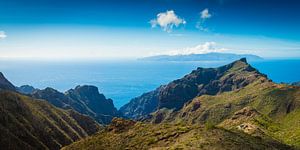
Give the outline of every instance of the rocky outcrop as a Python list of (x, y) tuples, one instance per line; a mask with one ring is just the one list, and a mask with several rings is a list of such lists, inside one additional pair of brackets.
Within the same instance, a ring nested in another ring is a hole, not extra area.
[[(118, 112), (116, 108), (114, 107), (113, 100), (111, 99), (107, 99), (103, 94), (99, 93), (98, 88), (94, 86), (86, 85), (82, 86), (78, 86), (74, 89), (69, 90), (66, 92), (66, 96), (73, 100), (81, 103), (86, 109), (80, 110), (82, 109), (78, 109), (78, 111), (84, 113), (88, 112), (88, 114), (94, 114), (93, 118), (94, 118), (100, 122), (107, 124), (108, 123), (113, 119), (111, 118), (118, 116)], [(76, 109), (78, 106), (73, 107)]]
[(139, 119), (146, 115), (147, 115), (153, 112), (157, 109), (158, 103), (158, 97), (160, 92), (163, 88), (165, 86), (162, 86), (156, 89), (156, 90), (145, 93), (140, 96), (133, 99), (128, 103), (120, 108), (119, 112), (125, 117), (128, 118), (135, 119)]

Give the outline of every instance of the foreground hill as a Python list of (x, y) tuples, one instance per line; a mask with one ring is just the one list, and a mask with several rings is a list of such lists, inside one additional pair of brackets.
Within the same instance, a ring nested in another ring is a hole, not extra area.
[(255, 55), (247, 54), (241, 54), (223, 53), (207, 53), (205, 54), (198, 54), (180, 55), (159, 55), (141, 58), (140, 60), (151, 61), (232, 61), (237, 60), (242, 58), (246, 58), (251, 61), (260, 60), (264, 59), (260, 57)]
[(23, 149), (27, 150), (38, 149), (52, 149), (54, 150), (59, 149), (63, 146), (70, 144), (75, 141), (91, 135), (99, 131), (102, 127), (95, 121), (89, 117), (81, 114), (73, 110), (65, 110), (57, 108), (44, 100), (40, 100), (21, 94), (16, 91), (18, 89), (6, 79), (2, 73), (0, 73), (0, 134), (0, 149)]
[(98, 134), (65, 147), (65, 149), (175, 149), (300, 149), (300, 87), (274, 83), (254, 68), (249, 65), (245, 59), (241, 59), (230, 64), (217, 68), (199, 68), (191, 73), (178, 80), (171, 82), (154, 93), (155, 99), (147, 93), (140, 97), (143, 101), (134, 100), (128, 104), (137, 108), (139, 107), (131, 103), (135, 103), (144, 105), (144, 102), (156, 101), (157, 106), (154, 112), (143, 116), (140, 122), (118, 119), (114, 119), (111, 125)]
[(161, 124), (150, 124), (138, 122), (128, 121), (120, 119), (114, 119), (111, 125), (96, 135), (74, 143), (69, 146), (63, 148), (62, 150), (82, 150), (86, 149), (93, 150), (97, 150), (102, 149), (109, 150), (132, 149), (132, 150), (161, 149), (211, 149), (229, 150), (252, 149), (262, 150), (263, 149), (278, 149), (285, 150), (292, 149), (291, 147), (272, 139), (263, 139), (259, 137), (255, 137), (248, 134), (234, 132), (222, 128), (214, 127), (210, 128), (202, 125), (187, 125), (183, 123), (179, 124), (169, 124), (165, 123)]
[(101, 128), (98, 123), (88, 117), (71, 110), (65, 110), (59, 109), (49, 104), (48, 102), (34, 99), (30, 97), (22, 95), (12, 91), (6, 91), (0, 90), (0, 147), (4, 149), (60, 149), (61, 146), (67, 145), (75, 141), (96, 133)]

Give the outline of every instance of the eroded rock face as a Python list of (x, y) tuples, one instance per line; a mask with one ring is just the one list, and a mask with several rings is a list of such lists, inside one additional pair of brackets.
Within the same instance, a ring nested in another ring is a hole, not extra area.
[(161, 91), (159, 95), (159, 104), (158, 108), (163, 108), (163, 107), (171, 109), (176, 108), (174, 109), (179, 109), (188, 101), (194, 98), (205, 94), (210, 95), (215, 95), (223, 92), (235, 90), (242, 88), (255, 81), (260, 77), (264, 77), (266, 75), (261, 74), (247, 63), (246, 59), (241, 59), (230, 64), (217, 68), (198, 68), (189, 74), (182, 78), (174, 81), (170, 83), (165, 87)]

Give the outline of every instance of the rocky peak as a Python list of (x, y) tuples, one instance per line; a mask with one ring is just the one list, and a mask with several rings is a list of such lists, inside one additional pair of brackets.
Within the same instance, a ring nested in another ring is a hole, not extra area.
[(16, 87), (9, 81), (8, 81), (2, 73), (1, 71), (0, 73), (0, 91), (1, 89), (4, 90), (10, 90), (15, 91), (16, 89)]
[(109, 123), (112, 118), (118, 115), (117, 109), (114, 107), (113, 100), (111, 99), (107, 99), (103, 94), (99, 93), (98, 89), (96, 86), (88, 85), (84, 85), (82, 86), (78, 86), (73, 89), (69, 90), (66, 92), (66, 96), (67, 96), (73, 100), (76, 101), (83, 103), (85, 107), (87, 107), (89, 112), (92, 112), (97, 120), (101, 120), (105, 123)]
[(79, 95), (82, 99), (83, 100), (87, 102), (89, 102), (91, 100), (98, 100), (96, 101), (106, 100), (105, 96), (104, 95), (99, 93), (98, 88), (96, 86), (88, 85), (82, 85), (84, 86), (79, 86), (75, 87), (74, 92)]

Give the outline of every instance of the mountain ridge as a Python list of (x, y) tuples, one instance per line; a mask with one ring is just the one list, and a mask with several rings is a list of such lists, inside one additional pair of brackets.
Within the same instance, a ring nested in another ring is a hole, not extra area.
[[(181, 78), (170, 82), (166, 85), (162, 86), (156, 90), (152, 91), (133, 99), (127, 104), (120, 109), (124, 116), (134, 119), (145, 117), (149, 114), (149, 111), (143, 112), (143, 108), (136, 106), (131, 105), (136, 104), (144, 105), (145, 102), (149, 103), (151, 102), (156, 104), (156, 106), (152, 106), (152, 108), (159, 109), (164, 107), (171, 108), (180, 109), (183, 105), (185, 103), (197, 96), (204, 95), (204, 94), (213, 95), (223, 92), (240, 89), (259, 78), (264, 78), (268, 81), (267, 76), (261, 73), (250, 65), (247, 62), (246, 58), (240, 58), (242, 59), (233, 62), (227, 65), (221, 66), (217, 68), (203, 68), (199, 67), (195, 70)], [(132, 112), (138, 113), (139, 117), (134, 116)], [(137, 107), (139, 110), (137, 111)]]

